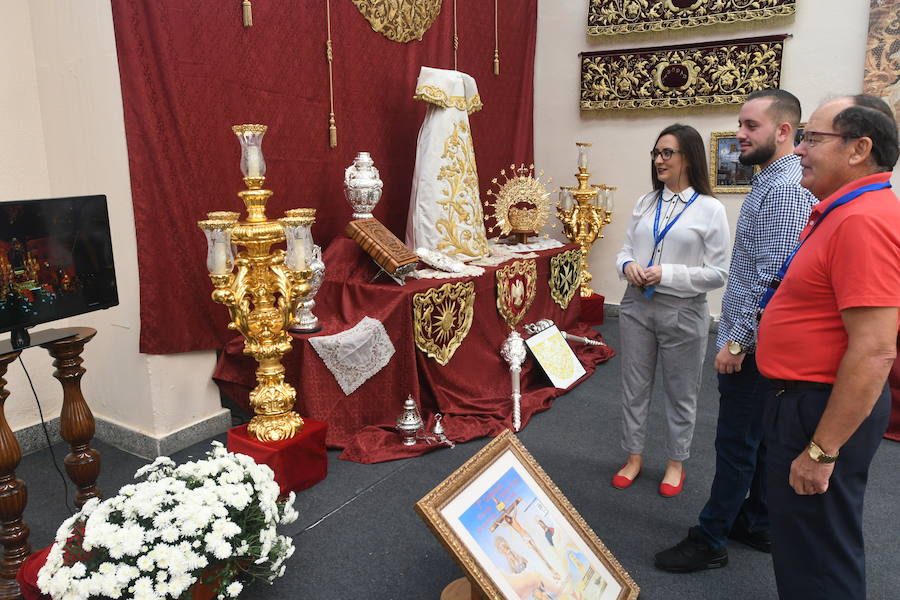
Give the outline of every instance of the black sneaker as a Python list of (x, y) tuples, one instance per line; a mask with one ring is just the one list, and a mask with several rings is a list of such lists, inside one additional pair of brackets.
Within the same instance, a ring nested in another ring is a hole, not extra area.
[(655, 559), (655, 567), (669, 572), (680, 573), (686, 573), (700, 570), (717, 568), (726, 566), (728, 561), (727, 551), (724, 547), (717, 551), (713, 551), (696, 528), (691, 528), (687, 537), (672, 548), (657, 553)]
[(766, 553), (771, 553), (771, 539), (768, 531), (751, 532), (741, 526), (734, 525), (728, 534), (728, 538), (744, 544), (758, 551)]

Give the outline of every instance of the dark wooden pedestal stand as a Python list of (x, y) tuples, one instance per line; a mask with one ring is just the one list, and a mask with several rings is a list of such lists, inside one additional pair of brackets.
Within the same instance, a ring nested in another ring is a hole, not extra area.
[[(99, 453), (90, 447), (95, 427), (94, 418), (84, 399), (79, 383), (85, 371), (80, 356), (86, 343), (96, 335), (96, 329), (79, 327), (71, 330), (75, 335), (66, 339), (40, 344), (54, 359), (55, 370), (53, 374), (63, 386), (63, 403), (60, 419), (61, 436), (70, 444), (70, 451), (64, 459), (67, 473), (76, 487), (75, 505), (80, 508), (91, 498), (102, 495), (95, 485), (101, 464)], [(9, 394), (4, 377), (10, 363), (19, 356), (20, 350), (0, 355), (0, 542), (4, 546), (0, 560), (0, 600), (20, 598), (20, 591), (15, 578), (20, 566), (31, 552), (28, 542), (29, 529), (21, 519), (28, 499), (25, 483), (16, 478), (15, 471), (21, 458), (20, 447), (5, 418), (4, 403)]]

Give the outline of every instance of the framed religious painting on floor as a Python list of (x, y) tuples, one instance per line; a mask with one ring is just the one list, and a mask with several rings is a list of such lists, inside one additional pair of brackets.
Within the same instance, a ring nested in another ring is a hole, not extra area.
[(610, 600), (630, 600), (638, 597), (639, 587), (511, 431), (506, 431), (488, 444), (417, 503), (415, 509), (463, 569), (471, 585), (491, 600), (529, 600), (536, 598)]

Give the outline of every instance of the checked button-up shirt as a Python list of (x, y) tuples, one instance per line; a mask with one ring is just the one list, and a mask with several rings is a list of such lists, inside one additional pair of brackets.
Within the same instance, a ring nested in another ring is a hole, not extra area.
[(799, 234), (807, 223), (812, 208), (817, 202), (816, 198), (799, 183), (801, 177), (800, 158), (795, 155), (787, 155), (777, 160), (755, 175), (752, 181), (752, 190), (746, 197), (738, 218), (732, 256), (717, 336), (717, 350), (730, 341), (738, 342), (749, 352), (753, 352), (756, 344), (757, 308), (759, 300), (780, 267), (797, 243)]

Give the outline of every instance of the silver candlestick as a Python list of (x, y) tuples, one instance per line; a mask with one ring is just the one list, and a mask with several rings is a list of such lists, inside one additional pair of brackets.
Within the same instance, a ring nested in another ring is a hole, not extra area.
[(307, 268), (312, 271), (312, 276), (308, 281), (310, 288), (308, 295), (299, 302), (296, 314), (296, 323), (289, 328), (290, 331), (298, 333), (313, 333), (320, 330), (319, 320), (312, 311), (315, 306), (314, 297), (321, 286), (324, 279), (325, 265), (322, 259), (322, 252), (320, 246), (313, 244), (308, 263)]
[(526, 345), (518, 332), (512, 331), (502, 345), (500, 354), (509, 365), (511, 377), (513, 409), (513, 424), (514, 430), (518, 432), (521, 426), (521, 411), (520, 402), (521, 398), (520, 385), (520, 380), (521, 366), (527, 355)]
[(374, 166), (374, 162), (368, 152), (359, 152), (352, 165), (345, 169), (345, 195), (354, 210), (352, 219), (364, 219), (373, 218), (372, 212), (381, 197), (383, 184), (378, 171)]

